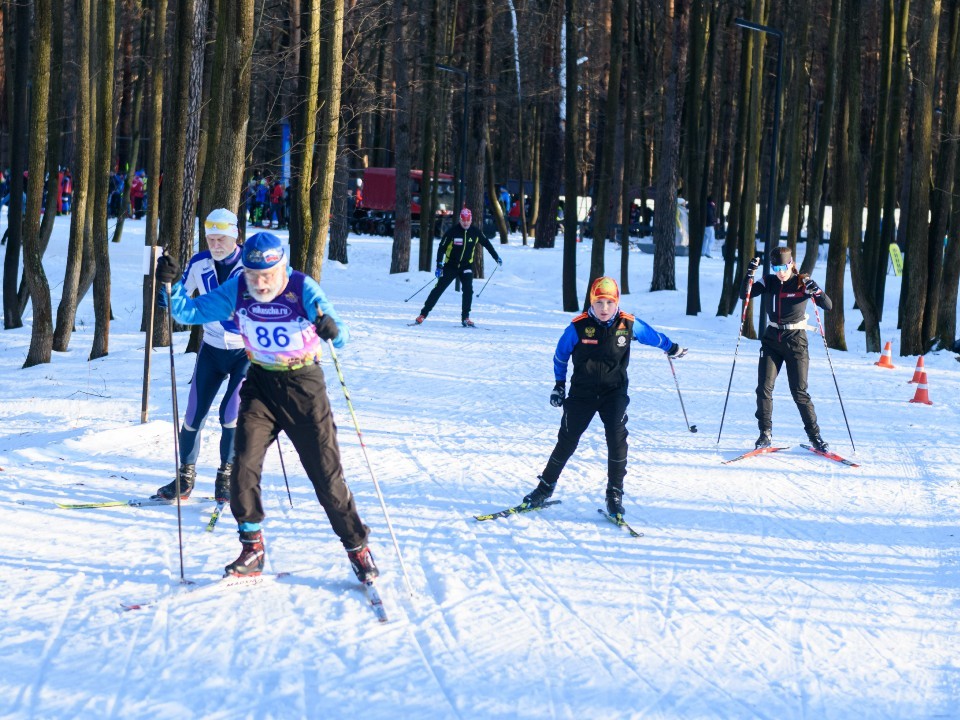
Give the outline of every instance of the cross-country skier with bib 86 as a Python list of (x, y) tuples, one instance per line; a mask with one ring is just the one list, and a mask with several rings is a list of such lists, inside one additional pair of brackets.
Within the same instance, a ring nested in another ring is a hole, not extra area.
[(771, 250), (771, 274), (762, 276), (750, 285), (750, 281), (761, 261), (757, 256), (750, 261), (740, 294), (744, 299), (749, 286), (751, 297), (767, 294), (769, 300), (765, 331), (762, 335), (758, 368), (757, 403), (756, 413), (760, 434), (755, 444), (756, 448), (770, 447), (772, 442), (772, 395), (776, 379), (782, 366), (786, 365), (789, 387), (800, 414), (807, 435), (813, 447), (822, 452), (828, 452), (828, 444), (822, 439), (814, 407), (807, 389), (809, 359), (806, 332), (807, 325), (806, 304), (810, 298), (818, 306), (828, 310), (832, 309), (832, 301), (812, 279), (796, 273), (790, 247), (778, 247)]
[[(175, 500), (178, 486), (181, 499), (187, 499), (194, 488), (197, 462), (200, 450), (200, 435), (213, 401), (225, 378), (228, 383), (218, 412), (221, 425), (220, 463), (215, 482), (215, 496), (218, 502), (229, 502), (230, 479), (234, 450), (234, 440), (239, 408), (239, 390), (249, 366), (243, 340), (234, 320), (205, 322), (203, 337), (190, 387), (187, 407), (179, 434), (180, 463), (178, 478), (157, 490), (156, 497), (165, 500)], [(241, 251), (238, 245), (238, 218), (232, 211), (222, 208), (211, 211), (205, 222), (208, 250), (198, 253), (191, 258), (178, 285), (188, 295), (196, 292), (202, 295), (212, 291), (242, 272)], [(165, 302), (165, 295), (161, 293), (161, 302)]]
[(467, 207), (460, 211), (459, 224), (449, 228), (443, 237), (438, 248), (436, 274), (438, 282), (428, 296), (419, 315), (415, 320), (416, 324), (422, 324), (441, 296), (450, 284), (459, 278), (462, 284), (462, 326), (471, 328), (474, 324), (470, 317), (473, 293), (473, 265), (478, 243), (483, 246), (501, 267), (503, 262), (491, 243), (478, 228), (472, 227), (472, 212)]
[[(348, 339), (348, 331), (315, 279), (288, 268), (281, 240), (269, 233), (258, 233), (249, 238), (243, 245), (243, 273), (212, 292), (190, 299), (179, 286), (174, 287), (170, 306), (176, 320), (189, 324), (235, 319), (252, 363), (240, 393), (241, 404), (236, 440), (236, 457), (231, 478), (231, 511), (238, 522), (242, 550), (239, 558), (225, 567), (225, 575), (259, 575), (264, 567), (265, 552), (261, 523), (265, 516), (261, 498), (261, 475), (264, 455), (281, 430), (289, 436), (332, 526), (346, 550), (353, 569), (361, 583), (379, 576), (367, 542), (369, 530), (361, 521), (353, 496), (344, 479), (334, 422), (320, 365), (323, 341), (332, 340), (335, 347), (342, 347)], [(157, 280), (164, 284), (179, 274), (175, 261), (163, 255), (158, 261)]]
[[(552, 495), (563, 468), (578, 446), (579, 440), (595, 415), (599, 414), (604, 426), (608, 451), (608, 479), (606, 493), (606, 509), (614, 519), (622, 519), (624, 512), (622, 501), (627, 458), (627, 407), (629, 403), (627, 367), (629, 363), (631, 342), (635, 341), (661, 349), (672, 359), (682, 358), (688, 351), (633, 315), (620, 311), (618, 285), (611, 277), (599, 277), (590, 288), (590, 308), (574, 318), (559, 340), (553, 360), (556, 383), (550, 397), (551, 405), (564, 408), (556, 445), (539, 479), (539, 485), (522, 500), (529, 507), (541, 506)], [(565, 396), (568, 362), (572, 358), (573, 368), (569, 395)]]

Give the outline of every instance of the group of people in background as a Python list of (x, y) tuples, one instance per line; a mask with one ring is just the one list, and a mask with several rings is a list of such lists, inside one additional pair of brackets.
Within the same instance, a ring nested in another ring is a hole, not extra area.
[(272, 178), (255, 173), (245, 189), (243, 199), (241, 212), (246, 212), (248, 224), (257, 227), (281, 229), (288, 227), (289, 209), (289, 185), (285, 186), (280, 179)]

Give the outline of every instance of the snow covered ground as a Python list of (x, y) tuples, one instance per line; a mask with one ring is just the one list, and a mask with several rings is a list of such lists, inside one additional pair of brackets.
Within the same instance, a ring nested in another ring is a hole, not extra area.
[[(351, 327), (353, 340), (339, 355), (372, 462), (384, 492), (416, 596), (409, 598), (361, 449), (329, 359), (324, 361), (347, 474), (373, 538), (390, 624), (377, 624), (287, 440), (283, 451), (294, 501), (290, 508), (276, 452), (270, 452), (264, 473), (268, 567), (292, 575), (251, 589), (207, 590), (239, 550), (232, 517), (205, 533), (211, 503), (191, 502), (183, 507), (184, 574), (202, 589), (181, 589), (175, 507), (61, 510), (53, 503), (144, 497), (169, 480), (174, 467), (168, 349), (153, 354), (149, 423), (139, 424), (144, 340), (139, 331), (143, 224), (128, 221), (122, 244), (113, 245), (113, 312), (109, 357), (87, 362), (94, 327), (91, 297), (83, 302), (71, 348), (43, 366), (20, 370), (29, 344), (29, 326), (0, 334), (0, 561), (6, 569), (0, 603), (0, 718), (39, 718), (960, 718), (960, 562), (958, 519), (960, 366), (949, 352), (925, 357), (932, 406), (910, 404), (915, 358), (900, 358), (895, 306), (900, 279), (889, 277), (883, 339), (893, 341), (895, 370), (878, 369), (865, 350), (849, 288), (846, 297), (849, 352), (830, 352), (858, 451), (852, 451), (821, 339), (811, 333), (811, 389), (825, 437), (834, 449), (863, 463), (855, 470), (799, 449), (805, 438), (784, 377), (776, 386), (774, 439), (793, 450), (729, 465), (719, 463), (753, 445), (757, 342), (742, 341), (721, 443), (717, 433), (737, 337), (737, 316), (715, 318), (721, 261), (703, 260), (703, 314), (685, 317), (686, 261), (678, 262), (678, 292), (648, 293), (652, 255), (631, 255), (631, 293), (621, 304), (691, 349), (675, 366), (694, 435), (687, 431), (668, 363), (661, 351), (635, 346), (632, 357), (627, 519), (645, 535), (634, 539), (599, 516), (606, 468), (602, 426), (595, 420), (559, 482), (557, 507), (482, 524), (471, 516), (514, 504), (533, 487), (555, 440), (561, 412), (549, 406), (553, 349), (571, 315), (560, 310), (561, 250), (534, 250), (515, 241), (500, 250), (506, 262), (474, 305), (475, 331), (459, 327), (459, 296), (450, 288), (424, 326), (408, 327), (425, 294), (403, 301), (431, 276), (418, 272), (389, 276), (389, 239), (352, 236), (349, 266), (326, 263), (322, 285)], [(66, 252), (67, 220), (60, 220), (45, 261), (56, 303)], [(203, 444), (197, 494), (210, 494), (217, 461), (215, 418)], [(175, 337), (181, 409), (196, 356), (183, 354), (187, 333)], [(588, 271), (590, 245), (578, 247), (580, 288)], [(120, 603), (158, 601), (147, 609), (124, 613)], [(609, 250), (607, 270), (619, 276), (618, 250)]]

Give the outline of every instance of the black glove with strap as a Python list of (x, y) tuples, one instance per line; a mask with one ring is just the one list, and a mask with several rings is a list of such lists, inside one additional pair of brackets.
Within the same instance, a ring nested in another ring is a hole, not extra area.
[(760, 256), (756, 256), (750, 260), (747, 269), (747, 277), (752, 278), (759, 267), (761, 260)]
[(679, 359), (683, 357), (687, 354), (688, 350), (687, 348), (680, 347), (677, 343), (673, 343), (670, 348), (666, 352), (668, 356), (671, 360)]
[(557, 381), (550, 395), (550, 404), (554, 407), (562, 407), (565, 397), (565, 381)]
[(166, 255), (161, 255), (157, 261), (156, 276), (157, 282), (161, 285), (171, 284), (177, 281), (181, 275), (181, 270), (176, 260), (171, 257)]
[(319, 315), (314, 322), (318, 336), (323, 340), (327, 341), (336, 339), (339, 334), (339, 329), (331, 316), (327, 315)]
[(819, 297), (823, 291), (812, 278), (808, 277), (803, 281), (803, 283), (807, 294), (815, 298)]

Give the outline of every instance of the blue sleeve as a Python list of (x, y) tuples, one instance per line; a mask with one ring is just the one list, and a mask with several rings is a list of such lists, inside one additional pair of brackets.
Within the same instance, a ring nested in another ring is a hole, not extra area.
[(315, 321), (317, 316), (316, 307), (319, 303), (320, 310), (323, 315), (329, 315), (337, 325), (339, 332), (337, 338), (333, 340), (334, 347), (338, 349), (343, 347), (349, 339), (349, 330), (343, 322), (319, 285), (313, 278), (307, 276), (304, 280), (302, 303), (307, 312), (308, 319)]
[(634, 339), (643, 344), (659, 348), (664, 351), (668, 351), (673, 343), (667, 336), (657, 331), (639, 318), (635, 318), (634, 327)]
[(219, 321), (225, 321), (231, 319), (235, 310), (238, 287), (238, 278), (234, 277), (229, 279), (222, 285), (212, 291), (194, 298), (189, 297), (184, 288), (182, 283), (177, 283), (172, 286), (172, 296), (170, 304), (172, 315), (178, 322), (193, 325)]
[(574, 348), (579, 340), (576, 330), (572, 322), (565, 330), (560, 339), (557, 346), (553, 361), (554, 365), (555, 379), (558, 382), (565, 382), (566, 380), (568, 362)]

